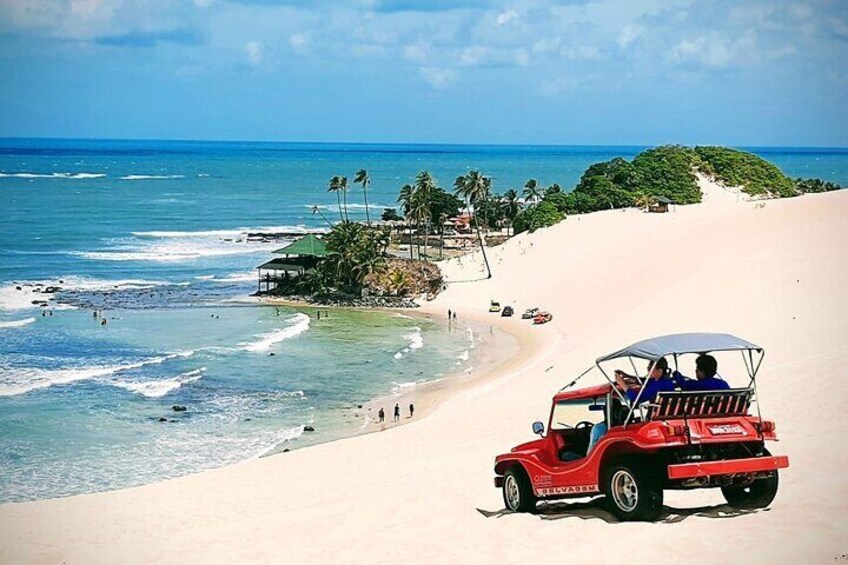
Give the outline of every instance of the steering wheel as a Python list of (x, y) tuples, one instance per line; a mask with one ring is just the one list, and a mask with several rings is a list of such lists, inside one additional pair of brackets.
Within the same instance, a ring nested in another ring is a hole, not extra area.
[(586, 421), (579, 421), (574, 428), (575, 429), (591, 429), (594, 425), (592, 422)]

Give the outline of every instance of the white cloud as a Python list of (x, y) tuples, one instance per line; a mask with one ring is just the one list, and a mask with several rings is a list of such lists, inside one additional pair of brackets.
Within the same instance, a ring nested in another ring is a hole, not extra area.
[(592, 45), (577, 44), (577, 45), (566, 46), (561, 51), (561, 55), (570, 60), (600, 60), (602, 57), (600, 50), (596, 46)]
[(691, 63), (714, 69), (723, 69), (733, 66), (739, 66), (757, 59), (757, 54), (754, 49), (756, 44), (756, 36), (752, 33), (732, 41), (715, 34), (708, 36), (700, 36), (681, 40), (671, 51), (670, 60), (675, 63)]
[(248, 64), (255, 67), (261, 65), (263, 58), (263, 46), (261, 42), (255, 40), (247, 42), (243, 47), (247, 57)]
[(622, 28), (616, 40), (620, 48), (623, 49), (627, 48), (630, 44), (640, 37), (645, 32), (645, 28), (637, 24), (628, 23)]
[(463, 66), (467, 66), (471, 67), (480, 65), (489, 52), (488, 48), (478, 45), (474, 45), (464, 49), (460, 55), (459, 64)]
[(457, 79), (457, 74), (453, 69), (433, 67), (420, 67), (419, 72), (422, 79), (433, 87), (438, 89), (445, 88), (455, 83)]
[(426, 62), (430, 55), (431, 46), (427, 43), (422, 42), (406, 44), (402, 49), (402, 53), (404, 58), (412, 62), (420, 64)]
[(561, 42), (561, 36), (553, 36), (555, 37), (541, 39), (535, 42), (532, 49), (533, 53), (546, 53), (555, 52), (559, 50)]
[(497, 26), (503, 26), (513, 20), (518, 18), (519, 16), (518, 12), (514, 10), (508, 10), (498, 14), (496, 20)]
[(299, 32), (292, 34), (288, 37), (288, 41), (289, 45), (294, 52), (299, 55), (304, 55), (310, 53), (311, 39), (311, 33), (307, 31), (305, 32)]

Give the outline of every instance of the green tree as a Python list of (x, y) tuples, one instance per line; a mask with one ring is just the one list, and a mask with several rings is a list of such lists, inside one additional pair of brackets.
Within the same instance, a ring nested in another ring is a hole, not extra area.
[[(412, 185), (406, 184), (400, 190), (397, 201), (401, 204), (402, 210), (407, 223), (408, 225), (414, 218), (412, 213), (414, 193), (414, 189)], [(410, 254), (410, 259), (414, 259), (413, 254), (412, 235), (410, 234), (409, 242)]]
[(337, 176), (333, 176), (329, 181), (328, 192), (332, 192), (336, 194), (340, 219), (340, 221), (344, 221), (344, 218), (342, 214), (342, 207), (340, 195), (341, 185), (341, 177)]
[(370, 228), (371, 224), (367, 196), (367, 190), (370, 185), (371, 181), (370, 177), (365, 169), (361, 169), (356, 172), (354, 183), (357, 184), (361, 184), (363, 191), (365, 207), (366, 217), (367, 222)]
[(520, 206), (518, 200), (518, 195), (516, 190), (510, 188), (504, 195), (502, 202), (503, 215), (509, 220), (509, 224), (512, 228), (513, 234), (515, 233), (514, 225), (516, 217), (520, 211)]
[(551, 195), (554, 194), (562, 193), (562, 190), (559, 184), (555, 183), (553, 183), (546, 189), (545, 190), (545, 196)]
[(402, 217), (397, 214), (397, 210), (394, 208), (384, 208), (381, 218), (382, 221), (401, 221)]
[(544, 201), (538, 204), (528, 207), (516, 216), (515, 225), (515, 231), (519, 233), (524, 231), (528, 231), (532, 232), (542, 228), (552, 226), (562, 221), (565, 217), (551, 202)]
[(525, 201), (529, 203), (536, 203), (540, 200), (541, 196), (537, 180), (530, 178), (525, 184), (523, 193), (525, 197)]
[[(456, 194), (465, 201), (468, 208), (474, 207), (477, 202), (481, 202), (487, 199), (491, 189), (491, 180), (478, 171), (474, 170), (468, 172), (466, 175), (457, 177), (454, 186)], [(473, 219), (479, 243), (487, 271), (487, 279), (492, 277), (491, 271), (484, 245), (475, 208)]]

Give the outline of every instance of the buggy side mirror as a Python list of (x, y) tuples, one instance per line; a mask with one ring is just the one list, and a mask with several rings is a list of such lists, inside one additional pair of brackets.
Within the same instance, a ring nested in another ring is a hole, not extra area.
[(532, 430), (534, 434), (542, 435), (544, 432), (544, 425), (541, 421), (537, 421), (532, 424)]

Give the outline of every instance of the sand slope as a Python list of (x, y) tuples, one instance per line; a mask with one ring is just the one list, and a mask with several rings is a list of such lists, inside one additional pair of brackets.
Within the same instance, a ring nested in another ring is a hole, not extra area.
[[(492, 321), (516, 332), (532, 332), (531, 360), (509, 366), (487, 383), (454, 396), (430, 416), (403, 427), (135, 489), (0, 507), (0, 562), (104, 562), (419, 562), (514, 563), (563, 561), (583, 563), (620, 562), (626, 555), (637, 562), (710, 563), (723, 561), (756, 563), (839, 562), (848, 551), (848, 462), (845, 369), (848, 364), (848, 226), (848, 191), (780, 201), (740, 202), (726, 194), (708, 195), (708, 204), (678, 208), (665, 216), (630, 210), (571, 217), (553, 228), (519, 236), (490, 252), (495, 278), (472, 283), (482, 272), (478, 256), (455, 261), (445, 268), (454, 284), (428, 308), (440, 314), (450, 306), (462, 315), (489, 319), (484, 312), (490, 296), (518, 307), (543, 306), (555, 313), (554, 323), (533, 329), (519, 319)], [(776, 420), (780, 441), (772, 451), (789, 454), (791, 467), (782, 474), (779, 496), (770, 510), (718, 519), (729, 513), (719, 491), (667, 492), (668, 518), (658, 524), (614, 524), (604, 512), (584, 504), (559, 504), (537, 515), (505, 515), (499, 491), (492, 487), (492, 457), (531, 437), (530, 422), (547, 419), (551, 395), (599, 355), (641, 338), (677, 331), (727, 331), (763, 345), (768, 353), (761, 373), (760, 394), (765, 416)]]

